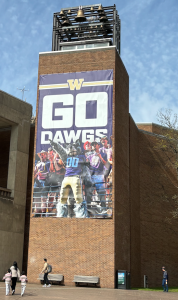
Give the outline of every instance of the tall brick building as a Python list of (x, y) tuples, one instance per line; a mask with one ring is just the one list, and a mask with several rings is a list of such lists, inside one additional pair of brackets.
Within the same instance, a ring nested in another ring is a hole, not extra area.
[(169, 271), (170, 279), (170, 285), (176, 285), (177, 271), (176, 255), (178, 246), (176, 240), (177, 233), (176, 224), (176, 219), (171, 219), (171, 213), (175, 208), (175, 204), (171, 197), (176, 193), (174, 183), (176, 179), (174, 172), (166, 167), (162, 155), (154, 148), (159, 132), (159, 126), (152, 124), (135, 124), (128, 111), (129, 97), (129, 85), (127, 72), (115, 48), (111, 47), (102, 49), (77, 51), (41, 53), (39, 57), (39, 75), (41, 74), (108, 69), (114, 69), (113, 102), (113, 194), (113, 219), (80, 219), (44, 218), (30, 219), (30, 228), (28, 258), (28, 277), (31, 282), (37, 282), (38, 273), (41, 269), (43, 257), (47, 257), (53, 266), (54, 273), (64, 274), (64, 281), (66, 285), (73, 285), (73, 276), (77, 274), (86, 275), (94, 275), (100, 277), (100, 287), (115, 288), (116, 271), (120, 269), (131, 271), (131, 287), (143, 286), (143, 275), (147, 275), (149, 287), (160, 285), (162, 264), (166, 265)]
[[(30, 139), (26, 210), (24, 242), (23, 269), (27, 269), (27, 274), (30, 282), (39, 282), (37, 279), (43, 265), (43, 260), (45, 256), (53, 267), (53, 274), (64, 274), (64, 285), (74, 285), (73, 279), (74, 275), (99, 276), (101, 287), (112, 288), (116, 287), (116, 270), (127, 270), (131, 275), (131, 287), (143, 286), (143, 276), (148, 275), (148, 287), (160, 286), (162, 276), (161, 267), (165, 264), (169, 273), (169, 285), (174, 287), (177, 283), (178, 271), (178, 265), (176, 257), (178, 248), (176, 218), (171, 217), (176, 210), (176, 203), (172, 197), (176, 194), (176, 174), (166, 163), (165, 157), (161, 151), (157, 150), (155, 146), (160, 137), (160, 127), (155, 124), (136, 124), (129, 113), (129, 77), (119, 54), (117, 45), (102, 45), (102, 47), (77, 49), (55, 49), (56, 42), (53, 35), (53, 51), (39, 54), (37, 109), (36, 127), (32, 126)], [(36, 156), (37, 124), (39, 116), (39, 94), (40, 76), (55, 74), (61, 74), (83, 72), (101, 71), (102, 70), (113, 70), (112, 124), (112, 147), (113, 151), (112, 178), (112, 218), (68, 218), (42, 217), (34, 218), (32, 213), (34, 179), (32, 175), (35, 165)]]

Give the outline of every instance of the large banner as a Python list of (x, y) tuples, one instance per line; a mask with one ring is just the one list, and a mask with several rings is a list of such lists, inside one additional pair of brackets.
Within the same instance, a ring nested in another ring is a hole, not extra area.
[(86, 218), (112, 218), (112, 108), (113, 86), (113, 70), (102, 70), (98, 71), (60, 74), (40, 75), (37, 133), (34, 176), (34, 187), (32, 211), (32, 217), (63, 217)]

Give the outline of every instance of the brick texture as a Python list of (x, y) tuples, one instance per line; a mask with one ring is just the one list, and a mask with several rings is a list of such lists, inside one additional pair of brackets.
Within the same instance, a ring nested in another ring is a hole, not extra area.
[(113, 107), (113, 114), (115, 122), (113, 128), (114, 126), (114, 181), (115, 211), (114, 209), (115, 217), (115, 270), (125, 270), (130, 271), (130, 214), (129, 191), (129, 112), (129, 80), (128, 75), (122, 62), (118, 55), (116, 56), (115, 67), (115, 107)]
[(131, 274), (131, 287), (137, 287), (141, 285), (141, 263), (140, 254), (141, 256), (140, 249), (140, 184), (139, 175), (140, 177), (139, 170), (139, 131), (130, 115), (130, 130), (129, 135), (130, 139), (129, 150), (129, 187), (130, 209), (130, 252), (131, 260), (130, 262), (131, 266), (130, 270)]
[(131, 237), (131, 282), (132, 286), (143, 286), (143, 279), (144, 275), (148, 275), (148, 286), (151, 287), (161, 286), (162, 274), (161, 268), (164, 264), (169, 274), (169, 286), (177, 286), (178, 271), (177, 258), (178, 245), (176, 237), (178, 233), (177, 224), (177, 219), (175, 216), (177, 206), (176, 202), (172, 197), (177, 194), (177, 180), (175, 170), (171, 169), (170, 165), (166, 164), (166, 155), (160, 150), (156, 148), (159, 140), (159, 134), (162, 134), (168, 130), (154, 123), (148, 124), (135, 124), (130, 116), (130, 180), (130, 191), (131, 227), (130, 231)]
[(140, 200), (140, 217), (141, 265), (141, 276), (142, 280), (141, 283), (143, 286), (143, 276), (144, 274), (148, 275), (149, 286), (161, 286), (162, 273), (161, 269), (162, 265), (165, 265), (169, 274), (169, 286), (177, 286), (178, 268), (177, 258), (178, 248), (177, 238), (178, 232), (177, 223), (177, 219), (173, 217), (172, 212), (176, 210), (176, 202), (171, 198), (177, 193), (175, 173), (170, 167), (166, 166), (165, 162), (165, 158), (162, 152), (155, 149), (155, 146), (157, 142), (157, 137), (153, 135), (145, 134), (141, 132), (139, 134), (139, 162)]
[[(65, 285), (73, 285), (73, 275), (94, 275), (100, 277), (100, 287), (115, 288), (115, 273), (117, 268), (121, 268), (128, 269), (130, 262), (130, 240), (129, 236), (130, 228), (128, 212), (129, 206), (129, 162), (129, 127), (128, 104), (128, 76), (120, 58), (114, 48), (108, 49), (93, 50), (67, 53), (56, 53), (40, 55), (39, 62), (39, 75), (43, 74), (62, 73), (88, 71), (107, 69), (113, 69), (114, 73), (113, 100), (113, 138), (117, 131), (118, 137), (117, 143), (113, 143), (114, 153), (117, 145), (117, 154), (120, 156), (114, 155), (113, 164), (116, 157), (116, 163), (113, 172), (113, 219), (77, 219), (45, 218), (30, 218), (30, 229), (28, 259), (28, 277), (30, 282), (37, 282), (38, 275), (42, 268), (43, 264), (43, 258), (46, 257), (53, 266), (53, 273), (63, 273)], [(121, 177), (123, 183), (119, 183), (119, 187), (117, 197), (117, 201), (115, 201), (116, 194), (115, 187), (118, 183)], [(115, 211), (122, 206), (120, 215)], [(118, 77), (116, 83), (115, 78), (116, 68)], [(117, 98), (115, 94), (116, 84), (118, 85), (117, 90)], [(121, 225), (128, 223), (126, 227), (121, 228)], [(37, 116), (38, 114), (38, 94), (37, 99)], [(114, 220), (119, 216), (117, 224)], [(116, 115), (120, 122), (116, 121), (115, 117)], [(122, 128), (124, 128), (122, 135), (120, 133)], [(120, 152), (118, 147), (122, 147)], [(123, 250), (125, 254), (121, 256)], [(127, 151), (124, 151), (126, 146)], [(126, 175), (127, 183), (125, 180)]]
[(145, 123), (147, 124), (141, 123), (137, 123), (139, 124), (136, 124), (139, 129), (150, 132), (153, 132), (153, 123), (147, 123), (149, 124)]
[[(94, 275), (100, 277), (100, 287), (114, 288), (116, 270), (121, 269), (131, 271), (131, 287), (143, 286), (143, 276), (147, 274), (149, 287), (160, 286), (162, 277), (161, 265), (165, 265), (169, 274), (169, 286), (177, 286), (178, 270), (177, 256), (178, 250), (177, 234), (178, 236), (177, 221), (175, 214), (177, 205), (173, 197), (177, 192), (177, 180), (175, 172), (166, 163), (166, 158), (163, 153), (155, 148), (160, 133), (162, 132), (157, 124), (135, 124), (128, 111), (129, 99), (129, 78), (124, 66), (115, 49), (101, 49), (67, 53), (51, 53), (39, 56), (39, 75), (44, 74), (76, 72), (109, 69), (113, 69), (114, 73), (113, 98), (113, 219), (107, 219), (30, 218), (33, 156), (35, 147), (36, 131), (31, 127), (30, 150), (27, 195), (23, 270), (28, 269), (29, 282), (36, 282), (43, 265), (43, 258), (46, 257), (53, 266), (53, 272), (64, 274), (64, 285), (75, 285), (72, 281), (74, 275)], [(3, 172), (7, 172), (8, 151), (10, 136), (6, 133), (0, 133), (5, 149), (2, 153), (6, 153), (6, 167)], [(38, 112), (38, 99), (37, 101), (37, 114)], [(1, 158), (0, 164), (4, 163)], [(3, 187), (4, 182), (0, 179)], [(6, 178), (2, 173), (1, 177)]]

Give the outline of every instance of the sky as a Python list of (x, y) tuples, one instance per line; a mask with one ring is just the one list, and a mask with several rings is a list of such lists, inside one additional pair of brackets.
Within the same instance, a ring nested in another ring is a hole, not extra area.
[(129, 75), (129, 110), (135, 122), (151, 122), (158, 123), (157, 116), (158, 111), (162, 108), (168, 108), (173, 110), (173, 112), (178, 114), (178, 15), (178, 0), (115, 0), (115, 2), (109, 2), (105, 0), (101, 2), (68, 0), (64, 2), (57, 0), (0, 0), (0, 89), (18, 98), (22, 99), (22, 92), (16, 88), (22, 89), (24, 85), (27, 90), (24, 95), (24, 100), (33, 105), (33, 115), (36, 110), (37, 86), (39, 52), (51, 51), (52, 37), (53, 13), (58, 12), (63, 8), (79, 6), (80, 5), (90, 5), (100, 3), (104, 6), (112, 5), (116, 4), (116, 7), (121, 20), (121, 58), (126, 68)]

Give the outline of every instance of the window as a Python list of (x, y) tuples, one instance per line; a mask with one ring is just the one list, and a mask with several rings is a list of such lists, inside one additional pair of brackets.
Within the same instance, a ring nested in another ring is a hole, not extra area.
[(70, 46), (71, 45), (62, 46), (61, 49), (63, 51), (68, 50), (83, 49), (88, 48), (86, 49), (90, 48), (105, 47), (109, 46), (109, 42), (105, 42), (103, 43), (87, 44), (72, 45)]

